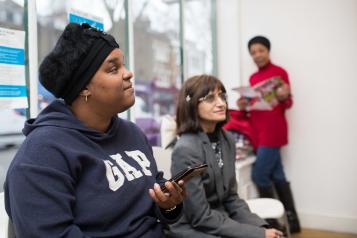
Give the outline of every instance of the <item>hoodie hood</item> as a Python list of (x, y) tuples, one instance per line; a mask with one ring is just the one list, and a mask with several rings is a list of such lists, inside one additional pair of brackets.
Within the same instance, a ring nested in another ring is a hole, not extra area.
[(37, 118), (33, 118), (26, 121), (24, 127), (22, 131), (25, 136), (27, 136), (32, 132), (38, 128), (49, 126), (50, 127), (57, 127), (65, 129), (70, 129), (75, 130), (80, 132), (92, 140), (98, 141), (103, 140), (110, 138), (114, 136), (119, 123), (115, 123), (120, 119), (117, 117), (113, 117), (107, 132), (104, 133), (88, 127), (81, 122), (71, 111), (62, 100), (55, 100), (49, 105), (39, 114)]

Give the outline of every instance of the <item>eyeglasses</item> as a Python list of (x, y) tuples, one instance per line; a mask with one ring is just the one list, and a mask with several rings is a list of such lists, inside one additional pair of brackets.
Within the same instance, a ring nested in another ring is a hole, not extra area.
[(221, 99), (223, 102), (227, 102), (227, 94), (223, 92), (221, 92), (216, 95), (217, 94), (208, 94), (205, 96), (198, 99), (199, 103), (200, 102), (204, 101), (208, 103), (212, 103), (216, 101), (217, 97)]

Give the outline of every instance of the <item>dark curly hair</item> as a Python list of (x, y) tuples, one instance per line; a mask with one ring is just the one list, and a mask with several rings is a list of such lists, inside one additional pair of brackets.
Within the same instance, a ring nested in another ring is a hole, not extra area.
[[(54, 48), (45, 58), (42, 62), (39, 69), (39, 75), (40, 81), (45, 88), (59, 98), (64, 98), (67, 104), (71, 104), (73, 100), (77, 97), (79, 93), (87, 84), (108, 54), (115, 48), (120, 46), (115, 41), (115, 39), (110, 35), (93, 28), (87, 24), (80, 25), (75, 23), (69, 23), (59, 38)], [(102, 52), (104, 48), (105, 53)]]
[(268, 49), (269, 52), (271, 48), (271, 44), (269, 40), (269, 39), (263, 36), (256, 36), (254, 37), (253, 38), (249, 40), (248, 45), (248, 50), (250, 51), (251, 46), (254, 44), (260, 44), (264, 46)]
[(80, 60), (89, 50), (93, 43), (95, 39), (82, 34), (82, 30), (80, 25), (72, 23), (67, 25), (67, 26), (57, 42), (54, 48), (45, 58), (42, 62), (39, 69), (40, 80), (44, 87), (51, 92), (57, 97), (61, 97), (66, 85), (71, 78), (74, 70), (78, 68), (81, 62)]

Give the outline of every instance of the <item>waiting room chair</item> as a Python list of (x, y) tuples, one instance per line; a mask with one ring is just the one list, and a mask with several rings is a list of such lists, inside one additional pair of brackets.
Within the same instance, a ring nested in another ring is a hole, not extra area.
[(170, 149), (165, 149), (161, 147), (155, 146), (152, 147), (153, 151), (154, 157), (156, 161), (159, 172), (160, 171), (164, 172), (164, 178), (169, 179), (171, 178), (171, 173), (170, 169), (171, 165), (171, 154), (172, 150)]
[(161, 147), (165, 148), (172, 142), (176, 135), (175, 136), (176, 128), (176, 122), (174, 117), (170, 115), (167, 114), (162, 117), (160, 128), (160, 135)]
[(248, 199), (246, 200), (247, 204), (252, 212), (258, 215), (260, 218), (265, 219), (270, 219), (283, 220), (283, 225), (284, 225), (286, 229), (287, 237), (290, 238), (291, 236), (289, 228), (289, 225), (284, 207), (282, 203), (282, 202), (277, 199), (267, 198), (256, 198), (254, 199)]

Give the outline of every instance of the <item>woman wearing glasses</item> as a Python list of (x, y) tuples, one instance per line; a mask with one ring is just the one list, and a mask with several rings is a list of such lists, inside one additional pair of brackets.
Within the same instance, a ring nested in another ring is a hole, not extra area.
[(192, 77), (186, 81), (179, 93), (178, 104), (176, 116), (178, 140), (173, 148), (171, 171), (173, 175), (189, 166), (193, 166), (204, 163), (208, 164), (208, 169), (200, 176), (192, 178), (186, 185), (186, 189), (189, 196), (184, 200), (184, 214), (178, 223), (171, 225), (170, 229), (173, 237), (241, 237), (248, 238), (277, 237), (282, 235), (280, 231), (273, 229), (265, 229), (266, 223), (256, 215), (251, 213), (246, 203), (238, 197), (235, 170), (235, 147), (234, 138), (221, 128), (227, 119), (227, 100), (226, 91), (222, 83), (215, 76), (202, 75)]

